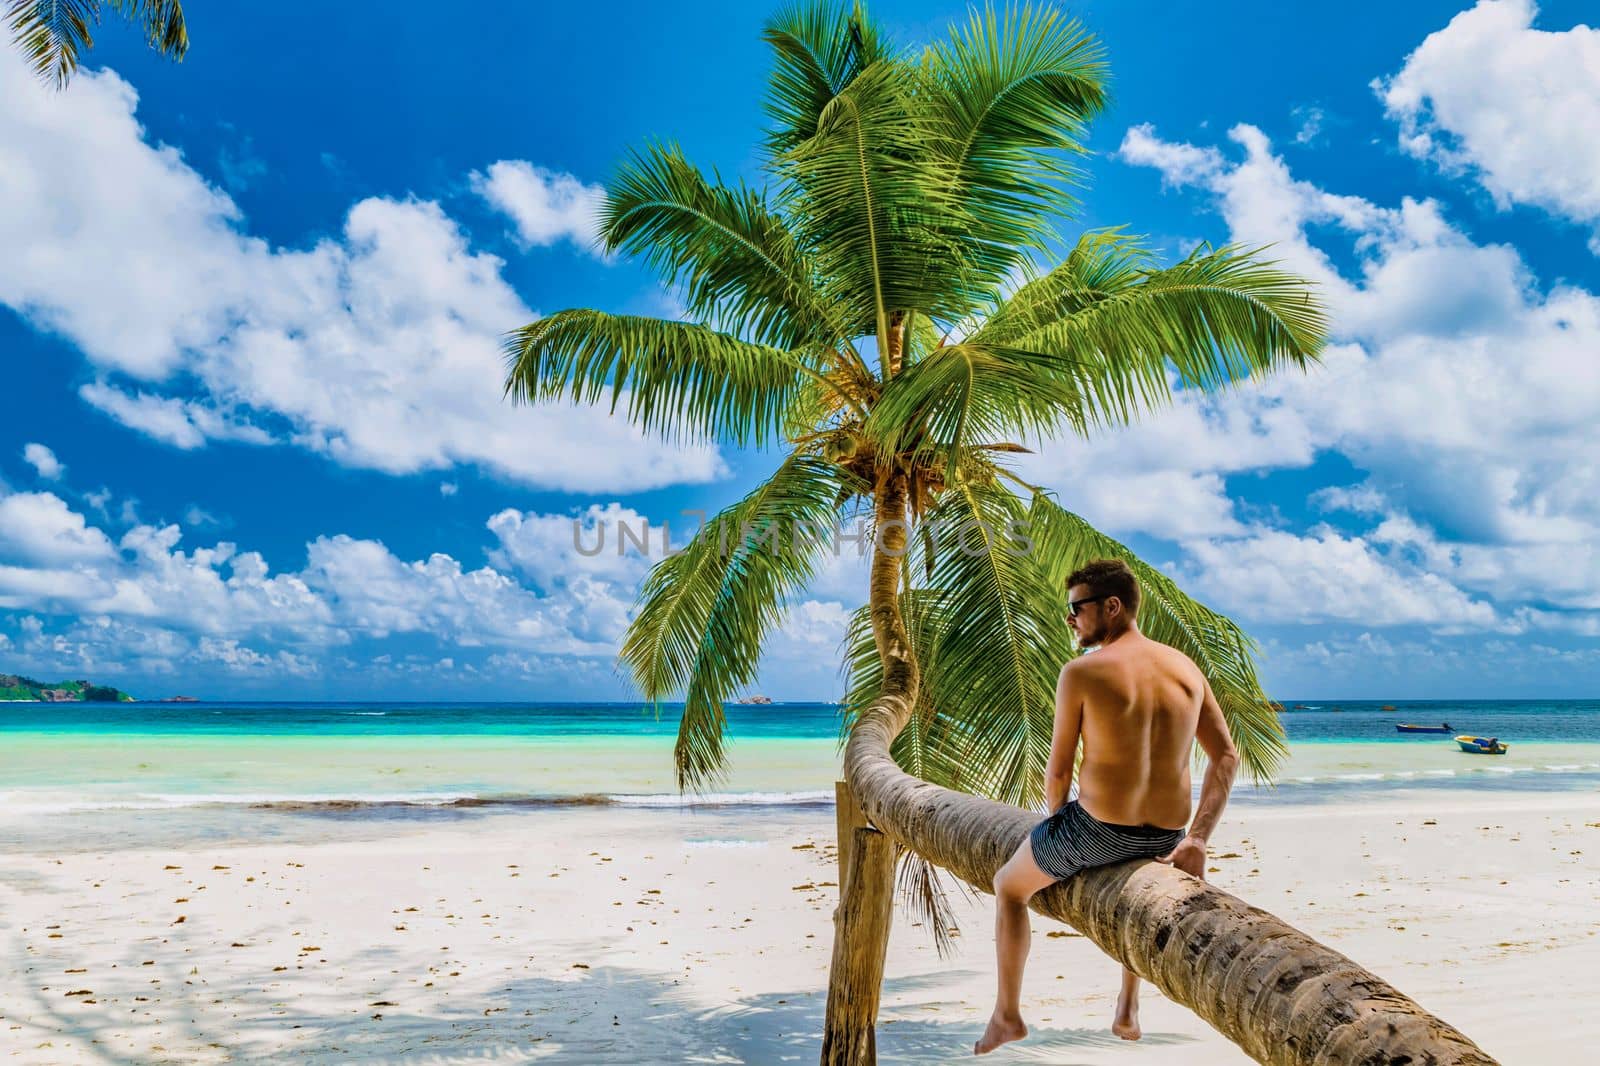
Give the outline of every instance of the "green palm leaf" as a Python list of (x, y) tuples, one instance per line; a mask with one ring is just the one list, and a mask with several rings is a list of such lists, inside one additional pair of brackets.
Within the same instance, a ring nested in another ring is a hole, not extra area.
[(1306, 367), (1322, 345), (1324, 324), (1320, 308), (1311, 302), (1305, 283), (1237, 249), (1202, 250), (1169, 269), (1156, 269), (1143, 246), (1113, 231), (1086, 234), (1062, 266), (1024, 285), (964, 342), (938, 348), (887, 385), (866, 430), (885, 450), (949, 448), (952, 455), (983, 440), (1014, 436), (1053, 436), (1062, 426), (1083, 437), (1096, 427), (1124, 424), (1171, 399), (1170, 374), (1183, 386), (1213, 389), (1284, 366)]
[(887, 56), (888, 48), (875, 26), (865, 18), (859, 4), (804, 2), (787, 7), (767, 23), (762, 36), (774, 50), (774, 66), (765, 108), (775, 124), (767, 142), (774, 153), (786, 152), (815, 135), (820, 117), (831, 101), (866, 67)]
[[(1050, 587), (1024, 540), (1027, 512), (1018, 496), (996, 485), (965, 481), (942, 496), (920, 526), (931, 535), (914, 538), (909, 573), (928, 575), (922, 586), (903, 593), (902, 603), (921, 673), (918, 715), (896, 741), (896, 756), (911, 758), (926, 780), (1023, 806), (1036, 806), (1042, 799), (1043, 775), (1051, 738), (1056, 680), (1062, 665), (1074, 655), (1069, 633), (1061, 622), (1064, 600)], [(874, 677), (858, 633), (851, 633), (851, 702), (867, 692)]]
[(685, 689), (685, 704), (674, 755), (679, 788), (700, 789), (716, 781), (724, 766), (725, 701), (740, 687), (753, 682), (766, 637), (780, 621), (790, 598), (805, 589), (829, 540), (814, 533), (830, 527), (842, 482), (839, 468), (812, 456), (795, 452), (754, 492), (710, 520), (685, 549), (656, 564), (641, 590), (638, 610), (620, 654), (645, 698), (655, 703), (678, 689)]
[(854, 334), (876, 336), (880, 354), (887, 351), (891, 314), (898, 311), (916, 311), (941, 319), (960, 318), (987, 295), (963, 257), (959, 234), (969, 220), (951, 180), (953, 166), (926, 153), (907, 149), (934, 137), (925, 108), (918, 104), (919, 68), (883, 59), (865, 68), (821, 110), (815, 135), (791, 148), (773, 162), (785, 184), (784, 199), (793, 205), (798, 238), (812, 255), (818, 274), (827, 280), (823, 292)]
[(1102, 48), (1080, 25), (1047, 8), (1007, 7), (1001, 14), (991, 5), (973, 10), (965, 28), (954, 28), (949, 40), (932, 48), (928, 61), (934, 93), (929, 101), (940, 136), (935, 149), (954, 163), (964, 198), (973, 206), (971, 236), (976, 254), (987, 256), (986, 270), (997, 278), (1018, 263), (1027, 247), (1042, 249), (1049, 234), (1048, 221), (1072, 206), (1062, 186), (1074, 176), (1068, 161), (1082, 151), (1079, 142), (1088, 120), (1105, 108), (1107, 71)]
[[(941, 346), (922, 356), (885, 386), (863, 429), (881, 451), (892, 453), (904, 451), (920, 458), (935, 452), (945, 453), (951, 461), (977, 443), (1018, 436), (1051, 436), (1064, 424), (1082, 434), (1096, 419), (1093, 395), (1085, 396), (1085, 387), (1093, 388), (1093, 367), (1070, 367), (1066, 360), (1041, 358), (1029, 351), (975, 340)], [(953, 470), (946, 470), (946, 480), (953, 480)]]
[(629, 420), (671, 439), (724, 439), (739, 444), (764, 444), (775, 436), (803, 378), (821, 375), (796, 354), (734, 338), (701, 325), (636, 316), (618, 316), (590, 310), (568, 310), (543, 318), (513, 333), (505, 346), (509, 365), (507, 391), (519, 402), (565, 399), (588, 404), (598, 403), (609, 391), (612, 412), (625, 395)]
[(1199, 249), (1183, 261), (1166, 269), (1141, 268), (1146, 253), (1136, 242), (1116, 234), (1088, 234), (1062, 266), (1023, 287), (969, 339), (975, 344), (998, 344), (1032, 353), (1062, 374), (1074, 377), (1092, 398), (1091, 410), (1095, 425), (1123, 425), (1171, 398), (1171, 374), (1185, 387), (1216, 388), (1285, 367), (1305, 368), (1316, 359), (1327, 332), (1323, 310), (1311, 297), (1308, 283), (1241, 248)]
[[(38, 77), (63, 89), (79, 65), (81, 54), (93, 47), (92, 27), (100, 22), (102, 6), (100, 0), (9, 0), (2, 15), (15, 42), (20, 46)], [(148, 45), (164, 55), (180, 61), (189, 48), (186, 25), (180, 0), (106, 0), (106, 5), (143, 30)]]
[(784, 218), (758, 192), (741, 185), (732, 188), (711, 180), (687, 161), (677, 145), (660, 145), (637, 153), (617, 171), (601, 213), (601, 235), (607, 250), (641, 257), (682, 292), (690, 318), (711, 321), (732, 334), (788, 349), (806, 345), (849, 346), (850, 337), (833, 321)]
[(1212, 687), (1246, 767), (1256, 781), (1268, 780), (1288, 752), (1275, 707), (1262, 690), (1254, 664), (1255, 643), (1232, 621), (1186, 595), (1171, 578), (1139, 558), (1124, 545), (1092, 528), (1084, 519), (1065, 510), (1044, 494), (1036, 494), (1029, 509), (1028, 527), (1049, 588), (1063, 592), (1066, 576), (1086, 562), (1103, 557), (1125, 560), (1138, 579), (1143, 597), (1137, 622), (1143, 634), (1182, 651), (1197, 663)]

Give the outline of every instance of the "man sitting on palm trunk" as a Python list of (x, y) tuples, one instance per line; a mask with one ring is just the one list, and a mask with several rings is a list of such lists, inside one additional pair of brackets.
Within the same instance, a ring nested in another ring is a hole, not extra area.
[[(1068, 577), (1069, 614), (1067, 620), (1082, 648), (1095, 650), (1066, 664), (1059, 677), (1051, 752), (1045, 779), (1050, 816), (1039, 823), (995, 876), (998, 993), (996, 1007), (974, 1052), (981, 1055), (1027, 1035), (1019, 1004), (1021, 980), (1030, 942), (1028, 902), (1039, 890), (1085, 869), (1141, 858), (1155, 858), (1203, 879), (1208, 839), (1225, 807), (1239, 759), (1217, 700), (1200, 669), (1182, 652), (1143, 636), (1136, 624), (1140, 590), (1132, 571), (1121, 561), (1103, 560), (1086, 565)], [(1138, 1040), (1138, 977), (1125, 967), (1112, 1030), (1125, 1040)], [(1196, 740), (1210, 760), (1192, 825), (1190, 762)], [(1077, 798), (1069, 802), (1079, 741), (1083, 747)]]

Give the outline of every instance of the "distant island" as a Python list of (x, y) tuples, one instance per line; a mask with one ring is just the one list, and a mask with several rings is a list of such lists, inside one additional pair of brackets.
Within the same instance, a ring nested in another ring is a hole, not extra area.
[(87, 680), (73, 680), (50, 683), (41, 682), (24, 676), (0, 674), (0, 702), (132, 702), (134, 698), (116, 687), (96, 685)]
[(770, 704), (774, 701), (769, 697), (762, 695), (751, 695), (737, 700), (737, 704), (755, 704), (759, 705)]

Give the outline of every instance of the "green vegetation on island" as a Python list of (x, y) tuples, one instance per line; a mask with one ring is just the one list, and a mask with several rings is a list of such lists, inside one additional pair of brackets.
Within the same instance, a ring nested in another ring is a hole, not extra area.
[(47, 702), (132, 702), (132, 696), (114, 687), (94, 684), (86, 680), (71, 680), (49, 683), (18, 675), (0, 675), (0, 702), (30, 701)]

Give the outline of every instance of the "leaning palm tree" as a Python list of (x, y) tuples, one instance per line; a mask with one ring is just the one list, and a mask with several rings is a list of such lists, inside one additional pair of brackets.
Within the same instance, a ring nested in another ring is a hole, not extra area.
[[(1191, 655), (1211, 682), (1249, 771), (1265, 779), (1286, 750), (1273, 707), (1261, 691), (1246, 634), (1012, 468), (1023, 443), (1120, 427), (1184, 389), (1220, 389), (1281, 368), (1306, 368), (1323, 346), (1324, 318), (1306, 283), (1241, 247), (1203, 248), (1168, 266), (1122, 230), (1091, 232), (1064, 246), (1051, 226), (1072, 214), (1071, 184), (1084, 126), (1106, 103), (1103, 55), (1088, 33), (1044, 9), (986, 10), (921, 54), (895, 47), (856, 9), (811, 2), (780, 14), (765, 30), (774, 52), (763, 187), (724, 182), (692, 165), (674, 144), (651, 144), (625, 163), (609, 187), (599, 230), (607, 252), (642, 257), (682, 294), (684, 321), (567, 309), (511, 335), (507, 391), (519, 401), (604, 402), (661, 436), (783, 449), (774, 473), (650, 571), (620, 656), (648, 700), (684, 694), (674, 759), (681, 788), (705, 788), (725, 768), (726, 700), (755, 679), (763, 650), (852, 515), (866, 516), (871, 549), (867, 595), (848, 632), (845, 775), (867, 817), (906, 851), (911, 902), (940, 911), (933, 862), (982, 887), (1020, 837), (1017, 805), (1037, 805), (1050, 742), (1054, 679), (1073, 651), (1064, 626), (1066, 575), (1086, 559), (1126, 559), (1146, 589), (1141, 629)], [(823, 1061), (870, 1063), (894, 852), (869, 837), (871, 863), (841, 839), (842, 888)], [(1219, 978), (1229, 959), (1329, 961), (1333, 954), (1285, 927), (1254, 943), (1260, 923), (1236, 922), (1228, 957), (1158, 969), (1153, 952), (1167, 936), (1118, 936), (1130, 916), (1116, 871), (1073, 879), (1080, 897), (1112, 901), (1097, 912), (1045, 892), (1039, 902), (1215, 1022), (1236, 1005)], [(1224, 1028), (1246, 1047), (1288, 1047), (1266, 1021)], [(1144, 892), (1136, 933), (1198, 908), (1194, 901), (1157, 913)], [(1389, 1013), (1360, 1013), (1356, 1034), (1391, 1024)], [(1375, 979), (1350, 963), (1344, 988), (1370, 989)], [(1296, 1024), (1310, 1033), (1335, 1017), (1326, 1009)]]
[[(1089, 557), (1120, 556), (1136, 570), (1147, 594), (1140, 627), (1196, 659), (1216, 693), (1250, 772), (1268, 778), (1286, 749), (1243, 631), (1017, 473), (1011, 459), (1030, 440), (1089, 434), (1128, 423), (1184, 389), (1220, 389), (1281, 368), (1306, 368), (1323, 346), (1324, 316), (1306, 283), (1239, 247), (1203, 248), (1168, 266), (1120, 230), (1091, 232), (1065, 244), (1051, 227), (1072, 214), (1071, 186), (1085, 124), (1106, 105), (1103, 55), (1088, 33), (1044, 9), (985, 10), (922, 53), (896, 47), (856, 8), (813, 2), (789, 9), (766, 26), (774, 57), (761, 188), (705, 174), (669, 142), (638, 150), (610, 184), (599, 230), (607, 252), (642, 257), (682, 294), (683, 321), (568, 309), (524, 327), (508, 341), (508, 392), (519, 401), (604, 402), (661, 436), (781, 449), (784, 457), (767, 479), (650, 571), (620, 656), (648, 700), (684, 694), (675, 758), (680, 787), (703, 788), (725, 767), (726, 700), (755, 679), (762, 652), (837, 540), (825, 532), (863, 513), (871, 544), (867, 597), (848, 632), (845, 777), (869, 827), (841, 834), (842, 875), (823, 1062), (870, 1063), (896, 845), (911, 854), (910, 882), (929, 887), (930, 861), (982, 887), (1026, 832), (1050, 741), (1053, 680), (1072, 651), (1064, 632), (1065, 574)], [(1094, 870), (1036, 896), (1034, 907), (1075, 926), (1266, 1062), (1415, 1061), (1490, 1063), (1470, 1042), (1364, 970), (1273, 918), (1165, 866)]]
[(167, 56), (180, 61), (188, 51), (188, 36), (180, 0), (103, 0), (37, 0), (7, 0), (3, 16), (15, 44), (20, 48), (39, 77), (63, 89), (79, 65), (80, 54), (94, 47), (93, 30), (100, 22), (103, 7), (108, 7), (143, 31), (148, 45)]

